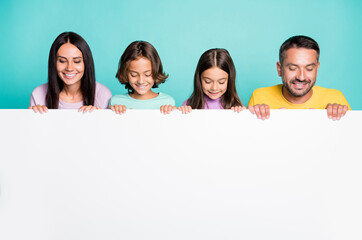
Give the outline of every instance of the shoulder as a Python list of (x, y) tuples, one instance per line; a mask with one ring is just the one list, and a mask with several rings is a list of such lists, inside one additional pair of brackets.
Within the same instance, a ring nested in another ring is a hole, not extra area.
[(336, 95), (343, 95), (342, 92), (336, 89), (331, 89), (318, 86), (314, 86), (313, 88), (313, 92), (314, 91), (319, 94)]
[(160, 92), (158, 97), (157, 98), (158, 100), (163, 102), (163, 104), (166, 104), (175, 105), (175, 101), (173, 97), (167, 94)]
[(46, 95), (48, 88), (48, 84), (46, 83), (47, 84), (43, 84), (37, 87), (32, 91), (32, 95)]
[(127, 101), (127, 102), (132, 100), (129, 95), (128, 93), (124, 94), (120, 94), (112, 96), (110, 100), (110, 105), (121, 104), (125, 104), (125, 101)]
[(46, 83), (47, 84), (43, 84), (37, 87), (32, 91), (31, 98), (35, 100), (36, 102), (40, 101), (42, 102), (38, 104), (44, 105), (43, 103), (47, 93), (48, 89), (48, 84)]
[(254, 90), (253, 94), (260, 94), (277, 93), (281, 93), (282, 85), (280, 84), (278, 85), (276, 85), (268, 87), (259, 88), (255, 90)]
[(171, 96), (167, 94), (160, 92), (158, 96), (159, 99), (170, 99), (174, 100), (175, 99)]
[(129, 99), (130, 98), (128, 93), (126, 94), (120, 94), (112, 96), (111, 100), (112, 99)]
[(103, 93), (101, 94), (111, 95), (112, 95), (112, 94), (109, 88), (102, 84), (98, 82), (96, 82), (96, 94)]
[(34, 89), (31, 94), (30, 101), (30, 105), (28, 106), (41, 105), (46, 105), (46, 97), (48, 89), (48, 84), (42, 84)]

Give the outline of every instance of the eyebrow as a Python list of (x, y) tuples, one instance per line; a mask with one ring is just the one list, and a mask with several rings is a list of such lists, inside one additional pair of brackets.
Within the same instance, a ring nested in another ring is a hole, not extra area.
[[(138, 73), (138, 72), (133, 70), (129, 70), (129, 72)], [(152, 71), (153, 70), (147, 70), (142, 73), (144, 73)]]
[[(290, 63), (285, 66), (289, 67), (287, 66), (292, 66), (299, 67), (299, 65), (291, 63)], [(315, 66), (317, 65), (315, 63), (311, 63), (311, 64), (306, 65), (306, 67)]]
[[(66, 57), (62, 56), (57, 56), (57, 58), (61, 58), (68, 59)], [(82, 59), (82, 57), (78, 56), (80, 57), (75, 57), (72, 59)]]
[(223, 78), (217, 79), (215, 80), (208, 77), (203, 77), (203, 79), (205, 79), (209, 80), (214, 81), (227, 80), (227, 78)]

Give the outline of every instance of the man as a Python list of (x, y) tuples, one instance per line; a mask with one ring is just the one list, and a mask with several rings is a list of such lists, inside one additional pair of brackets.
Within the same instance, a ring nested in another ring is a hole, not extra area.
[(269, 109), (327, 109), (328, 117), (334, 120), (338, 120), (346, 114), (347, 110), (351, 110), (350, 106), (341, 92), (337, 90), (323, 88), (315, 85), (317, 75), (319, 67), (319, 55), (320, 51), (317, 42), (311, 38), (306, 36), (295, 36), (286, 40), (279, 49), (279, 62), (277, 62), (277, 68), (278, 74), (282, 79), (283, 84), (270, 87), (256, 89), (249, 100), (248, 109), (259, 118), (264, 119), (269, 118), (270, 114)]

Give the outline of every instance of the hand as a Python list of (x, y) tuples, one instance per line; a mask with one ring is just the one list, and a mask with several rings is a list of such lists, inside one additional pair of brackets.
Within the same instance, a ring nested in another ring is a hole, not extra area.
[(114, 104), (116, 105), (112, 105), (111, 104), (110, 109), (113, 111), (117, 114), (124, 114), (126, 111), (126, 106), (124, 105), (120, 105)]
[(340, 118), (344, 116), (348, 110), (348, 106), (335, 103), (333, 104), (328, 104), (326, 108), (327, 110), (328, 118), (333, 120), (333, 121), (342, 119)]
[(160, 108), (160, 112), (166, 115), (167, 114), (169, 114), (176, 109), (176, 107), (171, 105), (162, 105)]
[(78, 111), (78, 112), (82, 112), (85, 113), (89, 111), (90, 112), (92, 112), (96, 109), (100, 109), (100, 108), (95, 106), (89, 105), (88, 106), (86, 105), (81, 107), (80, 107)]
[(36, 106), (31, 106), (27, 109), (34, 109), (32, 110), (36, 113), (38, 112), (42, 114), (43, 113), (44, 113), (48, 112), (48, 108), (46, 106), (42, 105), (34, 105)]
[(181, 106), (176, 109), (182, 112), (182, 114), (187, 114), (191, 112), (192, 110), (191, 106)]
[(244, 107), (246, 106), (235, 106), (230, 108), (232, 109), (230, 110), (235, 110), (233, 111), (239, 113), (247, 108)]
[(257, 104), (253, 106), (248, 106), (248, 108), (252, 114), (256, 114), (258, 119), (263, 119), (261, 120), (269, 119), (270, 115), (270, 107), (268, 105), (264, 104), (258, 105), (260, 104)]

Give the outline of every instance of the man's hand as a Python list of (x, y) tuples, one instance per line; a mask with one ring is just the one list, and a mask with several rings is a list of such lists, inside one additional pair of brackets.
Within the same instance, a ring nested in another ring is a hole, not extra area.
[(341, 118), (341, 117), (345, 116), (345, 115), (348, 110), (348, 106), (335, 103), (331, 104), (328, 104), (326, 108), (327, 110), (328, 118), (332, 119), (333, 121), (336, 120), (340, 120)]
[(257, 104), (253, 106), (248, 106), (248, 108), (252, 114), (256, 114), (258, 119), (260, 119), (264, 120), (269, 118), (270, 116), (270, 107), (268, 105), (264, 104), (258, 105), (260, 104)]

